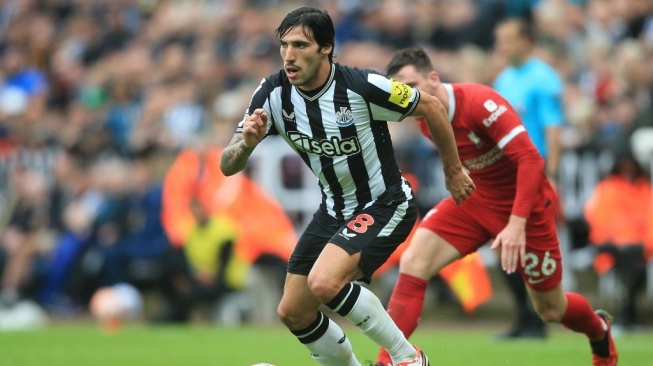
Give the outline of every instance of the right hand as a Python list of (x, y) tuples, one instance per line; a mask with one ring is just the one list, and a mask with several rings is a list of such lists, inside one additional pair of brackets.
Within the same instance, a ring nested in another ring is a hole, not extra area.
[(458, 206), (463, 202), (470, 196), (471, 196), (472, 192), (476, 187), (472, 180), (469, 176), (463, 169), (458, 169), (455, 173), (447, 174), (445, 178), (445, 182), (447, 190), (451, 193), (452, 197)]
[(268, 115), (263, 109), (260, 108), (253, 111), (254, 112), (245, 119), (242, 132), (244, 146), (251, 149), (255, 148), (263, 139), (266, 136)]

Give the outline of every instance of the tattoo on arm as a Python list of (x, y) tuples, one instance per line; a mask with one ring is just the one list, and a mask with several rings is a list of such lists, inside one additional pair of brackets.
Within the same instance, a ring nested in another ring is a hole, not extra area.
[(229, 176), (237, 173), (241, 171), (245, 168), (249, 157), (253, 151), (253, 149), (247, 148), (243, 143), (243, 138), (242, 134), (235, 134), (230, 143), (222, 152), (220, 168), (224, 175)]

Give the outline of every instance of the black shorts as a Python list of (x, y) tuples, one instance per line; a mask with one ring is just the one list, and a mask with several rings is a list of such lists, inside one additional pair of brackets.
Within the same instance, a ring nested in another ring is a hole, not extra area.
[(293, 274), (308, 275), (318, 257), (327, 243), (332, 243), (342, 248), (350, 254), (361, 252), (359, 266), (365, 276), (361, 280), (370, 283), (373, 274), (408, 236), (415, 224), (417, 213), (414, 198), (397, 202), (378, 201), (354, 215), (347, 221), (339, 220), (329, 215), (322, 207), (314, 214), (313, 218), (301, 236), (290, 258), (288, 266), (288, 272)]

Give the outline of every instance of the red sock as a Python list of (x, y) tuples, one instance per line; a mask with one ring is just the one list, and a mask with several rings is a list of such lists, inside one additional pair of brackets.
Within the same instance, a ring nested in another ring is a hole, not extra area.
[[(425, 294), (427, 286), (427, 281), (407, 274), (400, 274), (395, 286), (387, 308), (388, 312), (398, 327), (408, 339), (415, 330), (422, 313)], [(392, 362), (388, 353), (385, 349), (381, 348), (376, 362), (385, 365)]]
[(601, 318), (597, 315), (595, 313), (586, 298), (581, 295), (576, 293), (569, 292), (565, 294), (567, 301), (567, 308), (562, 321), (563, 326), (574, 331), (586, 334), (590, 340), (596, 341), (604, 338), (605, 332)]

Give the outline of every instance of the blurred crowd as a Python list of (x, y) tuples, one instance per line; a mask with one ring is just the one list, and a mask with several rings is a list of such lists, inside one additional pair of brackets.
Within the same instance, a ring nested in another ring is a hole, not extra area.
[[(125, 281), (135, 283), (171, 279), (152, 269), (170, 261), (170, 249), (178, 248), (162, 220), (164, 177), (182, 151), (227, 145), (260, 79), (278, 71), (281, 66), (274, 30), (289, 10), (306, 4), (327, 9), (336, 23), (336, 63), (383, 71), (393, 50), (416, 44), (428, 49), (444, 82), (472, 81), (490, 85), (506, 63), (493, 52), (493, 30), (501, 19), (512, 16), (530, 19), (537, 32), (537, 55), (552, 65), (564, 80), (565, 125), (560, 139), (565, 151), (613, 151), (617, 156), (632, 155), (646, 177), (652, 156), (645, 142), (631, 149), (634, 134), (653, 125), (653, 0), (369, 0), (315, 1), (271, 0), (0, 0), (0, 256), (2, 265), (0, 303), (5, 305), (29, 297), (51, 312), (70, 312), (84, 307), (97, 288)], [(410, 125), (393, 131), (398, 154), (404, 157), (404, 170), (420, 175), (425, 170), (409, 157), (433, 153), (428, 143), (414, 144), (420, 132)], [(197, 219), (206, 221), (195, 200), (188, 201)], [(212, 284), (203, 271), (195, 276), (198, 284)]]

